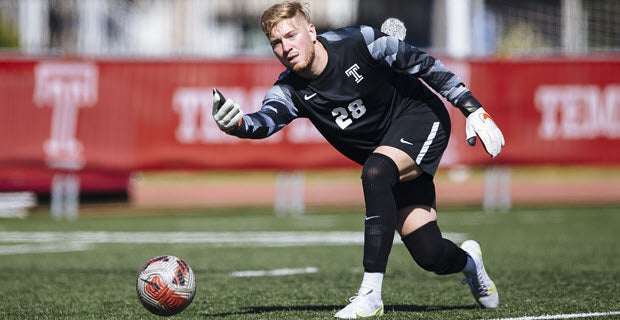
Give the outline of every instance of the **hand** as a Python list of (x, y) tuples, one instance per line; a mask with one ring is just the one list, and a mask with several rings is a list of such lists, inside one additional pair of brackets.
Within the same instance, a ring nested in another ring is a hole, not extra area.
[(231, 132), (238, 128), (241, 125), (244, 114), (239, 105), (230, 99), (226, 99), (220, 91), (214, 88), (213, 91), (213, 102), (212, 113), (214, 119), (222, 131), (227, 132)]
[(505, 144), (505, 141), (502, 133), (495, 123), (482, 107), (481, 107), (466, 117), (466, 140), (468, 145), (474, 146), (476, 142), (476, 136), (478, 136), (482, 142), (487, 152), (494, 158), (498, 155)]

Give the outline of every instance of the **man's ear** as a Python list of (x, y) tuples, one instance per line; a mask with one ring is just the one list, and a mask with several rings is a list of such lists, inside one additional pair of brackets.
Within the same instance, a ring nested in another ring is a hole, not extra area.
[(314, 25), (310, 23), (309, 25), (308, 23), (308, 31), (310, 35), (311, 40), (314, 42), (315, 42), (317, 38), (317, 34), (316, 29)]

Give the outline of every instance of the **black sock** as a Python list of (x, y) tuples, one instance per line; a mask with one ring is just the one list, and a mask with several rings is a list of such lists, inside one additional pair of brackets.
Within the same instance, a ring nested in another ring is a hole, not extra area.
[(393, 188), (399, 180), (399, 171), (392, 159), (382, 154), (374, 153), (369, 156), (364, 165), (362, 172), (362, 180), (366, 209), (365, 231), (363, 264), (366, 272), (385, 272), (388, 258), (393, 242), (394, 233), (396, 228), (397, 209), (393, 194)]

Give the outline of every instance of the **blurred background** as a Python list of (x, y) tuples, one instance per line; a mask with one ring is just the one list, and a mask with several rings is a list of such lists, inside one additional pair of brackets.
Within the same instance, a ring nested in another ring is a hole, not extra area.
[[(81, 202), (120, 201), (137, 207), (272, 206), (277, 214), (300, 214), (311, 206), (363, 206), (358, 167), (333, 151), (307, 122), (299, 119), (277, 135), (263, 141), (242, 141), (221, 134), (210, 118), (211, 88), (216, 87), (251, 111), (257, 109), (264, 93), (282, 71), (258, 25), (261, 12), (276, 1), (249, 0), (0, 0), (0, 209), (5, 216), (24, 215), (33, 205), (49, 205), (53, 217), (76, 219)], [(438, 57), (466, 82), (502, 128), (508, 144), (500, 157), (491, 161), (480, 147), (464, 147), (464, 120), (450, 105), (454, 124), (451, 143), (442, 163), (444, 169), (437, 179), (440, 204), (478, 206), (490, 211), (508, 211), (513, 205), (620, 203), (620, 0), (387, 0), (308, 0), (310, 15), (319, 32), (344, 26), (364, 24), (377, 27), (390, 16), (402, 20), (407, 28), (406, 41)]]
[[(46, 54), (113, 56), (172, 56), (227, 57), (242, 55), (270, 55), (270, 48), (258, 26), (260, 14), (275, 1), (258, 0), (31, 0), (0, 0), (0, 46), (3, 50), (29, 54)], [(405, 39), (421, 48), (430, 49), (434, 52), (462, 56), (530, 55), (558, 54), (585, 55), (606, 52), (617, 52), (620, 41), (618, 19), (620, 4), (613, 0), (525, 0), (516, 2), (507, 0), (420, 0), (416, 1), (396, 0), (381, 1), (365, 0), (308, 0), (311, 16), (319, 31), (350, 25), (365, 24), (378, 27), (388, 17), (396, 17), (402, 20), (410, 31)]]

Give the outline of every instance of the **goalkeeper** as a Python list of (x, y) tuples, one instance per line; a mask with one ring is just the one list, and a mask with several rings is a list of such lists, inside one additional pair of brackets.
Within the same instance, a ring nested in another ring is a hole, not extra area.
[(369, 26), (351, 27), (329, 31), (319, 35), (310, 20), (307, 9), (298, 1), (286, 1), (269, 7), (261, 16), (261, 28), (266, 35), (276, 56), (286, 69), (266, 94), (260, 111), (245, 115), (240, 106), (214, 88), (213, 117), (221, 129), (227, 133), (241, 138), (260, 139), (272, 135), (296, 118), (308, 118), (329, 143), (348, 158), (362, 165), (361, 175), (366, 209), (363, 260), (364, 273), (359, 290), (348, 305), (334, 315), (337, 319), (364, 318), (383, 314), (382, 283), (392, 245), (394, 232), (398, 233), (416, 263), (424, 269), (441, 275), (463, 272), (476, 301), (484, 308), (497, 308), (499, 301), (497, 289), (484, 269), (479, 243), (469, 239), (459, 247), (443, 237), (437, 223), (435, 188), (433, 179), (449, 139), (451, 127), (448, 113), (439, 97), (424, 85), (422, 81), (462, 111), (466, 118), (466, 136), (468, 145), (474, 145), (478, 137), (491, 157), (497, 157), (505, 143), (502, 133), (462, 81), (438, 60), (413, 46)]

